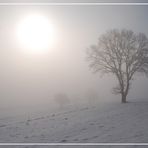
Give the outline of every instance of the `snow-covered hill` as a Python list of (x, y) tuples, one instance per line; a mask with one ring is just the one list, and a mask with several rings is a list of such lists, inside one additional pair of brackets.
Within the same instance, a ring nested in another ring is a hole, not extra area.
[[(72, 106), (66, 109), (59, 110), (49, 113), (47, 112), (35, 114), (29, 117), (25, 116), (18, 118), (21, 116), (14, 117), (12, 121), (4, 118), (0, 119), (0, 143), (4, 142), (8, 143), (11, 142), (38, 143), (103, 143), (144, 143), (148, 142), (148, 103), (145, 99), (124, 104), (117, 102), (97, 104), (92, 106), (87, 106), (85, 105), (76, 107)], [(81, 148), (94, 148), (98, 147), (105, 148), (111, 148), (116, 147), (123, 148), (130, 148), (135, 146), (79, 146)], [(47, 146), (53, 148), (57, 147), (64, 148), (78, 147), (78, 146)], [(44, 147), (42, 146), (24, 146), (25, 148), (40, 147)], [(148, 147), (148, 146), (136, 146), (136, 147), (140, 148), (144, 148)], [(6, 148), (6, 146), (0, 146), (0, 148)], [(22, 146), (15, 146), (16, 148)]]

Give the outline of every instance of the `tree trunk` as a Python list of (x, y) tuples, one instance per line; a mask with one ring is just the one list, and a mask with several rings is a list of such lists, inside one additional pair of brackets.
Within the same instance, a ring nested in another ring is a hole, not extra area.
[(124, 93), (120, 95), (122, 96), (121, 100), (121, 103), (126, 103), (127, 102), (126, 99), (126, 95)]

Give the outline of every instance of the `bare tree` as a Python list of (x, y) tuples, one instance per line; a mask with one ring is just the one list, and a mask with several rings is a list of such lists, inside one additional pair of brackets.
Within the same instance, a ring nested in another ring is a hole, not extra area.
[(108, 31), (104, 34), (103, 34), (99, 37), (97, 45), (94, 45), (90, 47), (87, 51), (87, 56), (88, 60), (90, 63), (90, 68), (92, 68), (94, 72), (101, 72), (104, 74), (111, 73), (116, 77), (118, 81), (118, 85), (112, 91), (116, 94), (121, 94), (121, 101), (122, 103), (126, 103), (127, 94), (128, 94), (131, 82), (133, 80), (133, 76), (138, 72), (143, 73), (147, 75), (148, 73), (148, 39), (144, 33), (135, 34), (133, 31), (124, 29), (122, 30), (113, 29)]

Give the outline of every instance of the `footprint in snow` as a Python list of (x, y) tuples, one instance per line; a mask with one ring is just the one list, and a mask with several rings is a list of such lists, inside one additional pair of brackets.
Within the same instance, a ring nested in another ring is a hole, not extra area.
[(81, 139), (84, 141), (88, 141), (88, 138), (83, 138), (85, 139)]
[(86, 129), (87, 128), (82, 128), (82, 131), (85, 131)]
[(103, 125), (99, 125), (99, 128), (103, 128), (105, 126)]
[(65, 136), (64, 138), (69, 138), (69, 136)]
[(94, 125), (94, 123), (90, 123), (90, 125)]
[(53, 117), (55, 117), (55, 114), (50, 115)]
[(6, 125), (0, 125), (0, 127), (6, 127)]
[(26, 136), (23, 138), (27, 139), (30, 137)]
[(79, 139), (75, 139), (72, 141), (79, 141)]
[(88, 110), (90, 108), (86, 107), (81, 109), (79, 110), (81, 111)]
[(60, 141), (61, 143), (68, 142), (66, 141), (68, 140), (64, 139)]
[(98, 138), (100, 136), (94, 136), (91, 138)]

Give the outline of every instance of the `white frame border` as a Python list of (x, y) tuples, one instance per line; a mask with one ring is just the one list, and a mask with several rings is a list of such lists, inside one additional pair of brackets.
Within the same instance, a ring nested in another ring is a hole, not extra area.
[(105, 2), (95, 3), (96, 2), (92, 3), (90, 2), (89, 4), (88, 2), (86, 3), (79, 2), (75, 3), (74, 2), (70, 3), (65, 2), (61, 3), (57, 2), (56, 4), (56, 2), (54, 3), (50, 2), (52, 3), (45, 3), (47, 2), (42, 3), (34, 2), (35, 3), (29, 2), (31, 3), (27, 3), (21, 2), (23, 3), (15, 3), (17, 2), (12, 3), (14, 2), (10, 3), (0, 2), (0, 6), (72, 6), (70, 5), (75, 6), (97, 6), (95, 5), (100, 6), (122, 6), (120, 5), (125, 6), (143, 6), (148, 5), (148, 2), (139, 3), (141, 2), (135, 3), (131, 2), (127, 3), (122, 3), (124, 2), (119, 3), (115, 2), (111, 3), (112, 2), (108, 3), (107, 2), (103, 3)]
[[(111, 3), (112, 2), (108, 3), (107, 2), (105, 3), (102, 2), (98, 3), (72, 3), (74, 2), (70, 3), (65, 2), (61, 3), (56, 2), (54, 3), (34, 3), (16, 3), (17, 2), (12, 3), (8, 3), (0, 2), (0, 6), (72, 6), (70, 5), (77, 6), (108, 6), (148, 6), (148, 2), (139, 3), (141, 2), (135, 3), (130, 3), (132, 2), (126, 3), (122, 3), (124, 2), (119, 3), (115, 2)], [(0, 146), (148, 146), (148, 143), (0, 143)]]
[(147, 146), (148, 144), (148, 143), (0, 143), (0, 146)]

